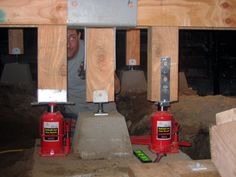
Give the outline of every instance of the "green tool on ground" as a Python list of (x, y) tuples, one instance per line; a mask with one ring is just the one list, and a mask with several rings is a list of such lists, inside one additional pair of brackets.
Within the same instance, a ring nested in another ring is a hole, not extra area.
[(133, 152), (134, 154), (141, 162), (146, 163), (151, 163), (152, 161), (152, 159), (146, 154), (141, 150), (134, 150)]

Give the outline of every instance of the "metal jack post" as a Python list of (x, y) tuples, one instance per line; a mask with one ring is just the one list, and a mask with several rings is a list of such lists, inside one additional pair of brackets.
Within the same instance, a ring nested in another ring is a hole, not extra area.
[(129, 65), (129, 69), (130, 71), (134, 71), (134, 66), (133, 65)]
[(106, 116), (109, 114), (106, 112), (104, 112), (103, 107), (103, 103), (98, 103), (98, 109), (96, 113), (93, 115), (98, 116)]

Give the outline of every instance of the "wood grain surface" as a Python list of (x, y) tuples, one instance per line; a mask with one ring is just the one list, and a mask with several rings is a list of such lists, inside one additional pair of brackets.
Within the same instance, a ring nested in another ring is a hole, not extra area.
[(108, 101), (114, 101), (114, 82), (115, 60), (115, 30), (112, 28), (86, 28), (86, 97), (88, 102), (93, 102), (93, 92), (96, 90), (106, 90), (108, 94)]
[(47, 26), (40, 26), (38, 29), (38, 89), (57, 89), (62, 90), (60, 89), (66, 90), (67, 88), (67, 56), (66, 52), (67, 48), (67, 27), (63, 25), (64, 26), (45, 25)]

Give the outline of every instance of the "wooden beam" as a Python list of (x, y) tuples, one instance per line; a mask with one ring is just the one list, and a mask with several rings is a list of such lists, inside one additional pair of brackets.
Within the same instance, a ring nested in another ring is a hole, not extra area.
[(236, 0), (198, 0), (200, 1), (192, 0), (167, 0), (163, 1), (157, 0), (138, 0), (138, 26), (174, 26), (179, 27), (183, 26), (188, 27), (210, 27), (208, 28), (215, 27), (236, 27)]
[[(44, 90), (51, 90), (55, 93), (56, 92), (63, 94), (65, 96), (67, 88), (67, 56), (66, 52), (67, 48), (67, 27), (63, 26), (43, 25), (44, 26), (39, 26), (38, 31), (38, 89), (43, 91)], [(64, 98), (58, 102), (66, 101)], [(38, 95), (40, 97), (44, 95)], [(53, 97), (57, 95), (54, 95), (50, 97)], [(58, 99), (54, 98), (52, 99)]]
[(23, 25), (25, 24), (29, 25), (36, 24), (66, 24), (67, 22), (67, 1), (65, 0), (1, 0), (0, 3), (0, 26), (8, 24), (9, 25), (15, 24), (19, 24)]
[(87, 28), (86, 31), (86, 96), (88, 102), (93, 102), (93, 92), (97, 90), (103, 90), (107, 91), (108, 95), (108, 101), (114, 101), (114, 82), (115, 60), (115, 30), (112, 28)]
[(130, 59), (134, 59), (136, 63), (135, 65), (140, 65), (140, 29), (130, 29), (132, 30), (127, 30), (126, 35), (126, 65), (130, 65), (129, 63)]
[(178, 99), (178, 33), (178, 28), (174, 27), (154, 27), (149, 29), (148, 34), (148, 87), (147, 92), (148, 96), (148, 100), (153, 101), (160, 101), (160, 74), (161, 76), (160, 67), (160, 58), (164, 56), (167, 56), (171, 57), (170, 80), (170, 101), (177, 101)]
[(19, 54), (24, 54), (24, 48), (23, 29), (9, 29), (8, 32), (8, 38), (9, 44), (8, 42), (9, 50), (9, 54), (15, 54), (16, 50), (20, 49), (19, 50)]
[[(211, 153), (211, 157), (214, 164), (217, 168), (219, 172), (222, 177), (235, 177), (236, 171), (235, 165), (236, 161), (236, 140), (234, 134), (235, 136), (236, 130), (236, 122), (235, 120), (229, 121), (228, 116), (229, 116), (229, 112), (225, 112), (225, 117), (226, 121), (221, 122), (221, 124), (213, 126), (210, 129), (210, 135)], [(233, 112), (231, 112), (231, 117), (234, 116), (235, 118), (236, 114)]]
[[(191, 27), (200, 28), (229, 28), (236, 27), (236, 0), (203, 0), (199, 1), (187, 0), (167, 0), (163, 1), (157, 0), (138, 0), (138, 13), (137, 22), (139, 27), (160, 26)], [(0, 2), (0, 25), (26, 25), (49, 24), (67, 24), (67, 8), (68, 2), (64, 0), (2, 0)]]

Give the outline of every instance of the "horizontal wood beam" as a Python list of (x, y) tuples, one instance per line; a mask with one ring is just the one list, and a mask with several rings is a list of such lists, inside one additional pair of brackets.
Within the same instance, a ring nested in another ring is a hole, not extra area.
[(23, 25), (25, 24), (29, 25), (40, 24), (67, 24), (67, 1), (65, 0), (1, 0), (0, 3), (0, 26), (3, 25), (10, 25), (19, 24)]
[(138, 26), (174, 26), (179, 27), (183, 26), (188, 27), (210, 27), (208, 28), (215, 27), (236, 27), (236, 0), (163, 0), (138, 0)]
[[(200, 28), (236, 28), (236, 0), (164, 0), (166, 1), (158, 0), (138, 0), (138, 8), (137, 25), (138, 27), (161, 26), (187, 27)], [(0, 26), (13, 25), (30, 25), (53, 24), (55, 25), (60, 24), (67, 24), (67, 12), (68, 0), (0, 0)]]

